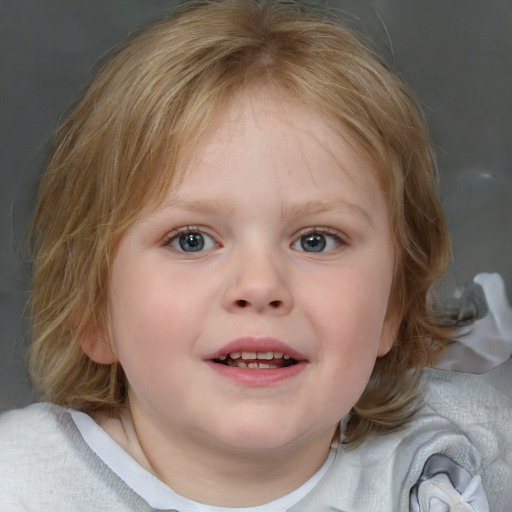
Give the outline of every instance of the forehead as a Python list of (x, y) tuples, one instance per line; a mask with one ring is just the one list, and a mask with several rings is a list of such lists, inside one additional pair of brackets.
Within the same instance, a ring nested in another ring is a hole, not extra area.
[(333, 184), (342, 181), (347, 194), (361, 194), (366, 190), (376, 191), (376, 168), (354, 142), (341, 122), (322, 116), (299, 100), (288, 98), (278, 91), (268, 90), (254, 94), (247, 92), (238, 94), (221, 108), (202, 137), (198, 141), (188, 159), (180, 161), (167, 200), (201, 191), (211, 194), (224, 191), (227, 195), (231, 187), (241, 180), (246, 186), (241, 188), (248, 193), (280, 190), (282, 194), (297, 198), (313, 196), (319, 190), (323, 196), (329, 196)]

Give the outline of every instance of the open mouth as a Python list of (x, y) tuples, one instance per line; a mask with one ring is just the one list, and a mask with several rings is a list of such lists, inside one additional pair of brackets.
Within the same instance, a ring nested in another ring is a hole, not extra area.
[(231, 367), (254, 369), (278, 369), (296, 365), (298, 361), (287, 354), (280, 352), (275, 352), (271, 351), (267, 352), (257, 352), (243, 351), (241, 352), (232, 352), (227, 354), (223, 354), (213, 360), (215, 363)]

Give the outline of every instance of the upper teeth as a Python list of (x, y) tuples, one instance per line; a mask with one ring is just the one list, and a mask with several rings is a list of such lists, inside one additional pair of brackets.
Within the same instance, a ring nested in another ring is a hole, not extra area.
[(283, 358), (287, 360), (292, 357), (281, 352), (257, 352), (243, 351), (241, 352), (233, 352), (226, 355), (222, 355), (218, 358), (221, 360), (225, 360), (228, 356), (232, 359), (236, 359), (251, 360), (259, 359), (266, 360), (279, 359)]

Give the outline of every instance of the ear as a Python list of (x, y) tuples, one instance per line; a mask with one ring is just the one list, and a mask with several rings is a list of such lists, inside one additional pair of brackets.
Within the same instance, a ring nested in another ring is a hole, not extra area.
[(106, 365), (114, 363), (118, 361), (117, 357), (112, 348), (110, 341), (100, 333), (88, 328), (85, 333), (81, 343), (82, 351), (93, 361), (97, 363)]
[(393, 346), (400, 323), (398, 318), (396, 314), (392, 314), (388, 313), (384, 321), (381, 333), (381, 337), (379, 342), (377, 356), (382, 357), (386, 355), (390, 351)]

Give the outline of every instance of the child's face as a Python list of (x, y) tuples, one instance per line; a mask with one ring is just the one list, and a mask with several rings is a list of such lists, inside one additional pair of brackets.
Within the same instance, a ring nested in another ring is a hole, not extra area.
[(285, 450), (310, 443), (328, 446), (337, 422), (350, 410), (365, 388), (376, 358), (389, 350), (394, 335), (393, 319), (387, 317), (388, 300), (393, 279), (394, 249), (385, 197), (375, 179), (373, 166), (327, 126), (318, 115), (297, 102), (288, 102), (278, 95), (261, 94), (249, 100), (241, 96), (224, 109), (202, 141), (182, 179), (161, 207), (129, 228), (121, 240), (114, 259), (111, 289), (113, 349), (127, 375), (131, 409), (140, 432), (157, 432), (178, 443), (190, 441), (227, 450)]

